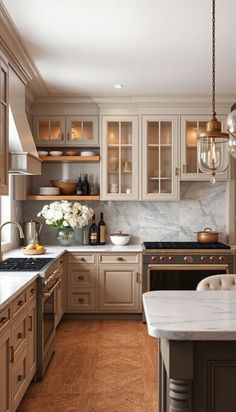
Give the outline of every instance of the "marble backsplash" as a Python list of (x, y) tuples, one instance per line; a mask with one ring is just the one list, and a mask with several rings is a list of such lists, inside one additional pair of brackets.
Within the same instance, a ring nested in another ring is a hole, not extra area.
[[(86, 202), (95, 212), (97, 223), (99, 219), (100, 212), (104, 211), (104, 219), (106, 223), (107, 243), (110, 243), (109, 238), (109, 234), (120, 230), (131, 234), (131, 243), (140, 243), (143, 241), (193, 241), (197, 240), (193, 232), (202, 230), (206, 227), (210, 227), (214, 230), (221, 232), (219, 240), (223, 242), (227, 242), (226, 225), (226, 190), (227, 184), (219, 182), (213, 185), (207, 182), (181, 182), (181, 200), (173, 202), (155, 202), (151, 201), (123, 202), (119, 201), (109, 202)], [(24, 211), (24, 221), (36, 218), (37, 214), (42, 208), (44, 204), (49, 202), (28, 201), (23, 203)], [(44, 244), (56, 244), (56, 229), (44, 224), (40, 237), (40, 242)]]

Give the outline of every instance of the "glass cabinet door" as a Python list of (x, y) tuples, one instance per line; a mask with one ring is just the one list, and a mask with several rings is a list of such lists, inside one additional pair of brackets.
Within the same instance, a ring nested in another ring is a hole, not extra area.
[(117, 117), (115, 120), (112, 116), (112, 119), (103, 118), (103, 130), (106, 137), (105, 157), (104, 162), (105, 167), (104, 174), (106, 191), (104, 195), (106, 199), (118, 199), (122, 200), (138, 198), (138, 175), (137, 168), (138, 152), (137, 141), (138, 119), (135, 117), (123, 118)]
[(143, 116), (143, 143), (144, 141), (143, 153), (144, 157), (143, 162), (144, 169), (143, 176), (143, 187), (144, 191), (143, 196), (144, 199), (171, 199), (169, 198), (177, 199), (179, 191), (178, 188), (177, 149), (177, 119), (161, 117), (159, 116)]
[[(181, 180), (202, 180), (209, 181), (211, 175), (207, 173), (202, 173), (198, 167), (197, 160), (197, 139), (198, 135), (205, 132), (207, 123), (210, 120), (208, 115), (196, 117), (197, 116), (182, 116), (181, 123)], [(227, 179), (227, 172), (219, 178), (220, 175), (217, 176), (217, 180)], [(222, 130), (223, 128), (223, 121), (222, 123)], [(220, 120), (219, 117), (218, 115), (218, 120)]]
[(0, 195), (8, 195), (8, 112), (9, 108), (8, 95), (8, 68), (7, 64), (2, 59), (0, 54), (0, 99), (1, 97), (0, 104), (1, 104), (0, 109)]
[(97, 117), (93, 116), (89, 117), (73, 116), (66, 116), (66, 124), (67, 144), (74, 145), (86, 145), (86, 146), (98, 144), (99, 141), (98, 136), (98, 121)]
[(48, 146), (54, 145), (65, 144), (65, 121), (64, 117), (40, 117), (36, 116), (34, 119), (34, 134), (35, 142), (37, 146), (50, 145)]

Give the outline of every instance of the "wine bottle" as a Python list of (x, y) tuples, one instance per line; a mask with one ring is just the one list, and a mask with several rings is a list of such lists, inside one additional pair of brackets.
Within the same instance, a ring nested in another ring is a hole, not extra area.
[(98, 241), (98, 230), (97, 226), (95, 222), (95, 213), (92, 218), (92, 223), (89, 229), (89, 241), (90, 245), (97, 245)]
[(77, 187), (77, 192), (76, 192), (78, 196), (82, 196), (83, 193), (82, 188), (82, 182), (81, 177), (80, 175), (78, 180)]
[(99, 245), (105, 245), (105, 231), (106, 227), (105, 223), (103, 219), (103, 213), (101, 212), (100, 216), (100, 220), (98, 224), (98, 241)]
[(88, 196), (90, 193), (90, 188), (89, 183), (87, 179), (87, 174), (84, 175), (84, 180), (82, 186), (82, 193), (84, 196)]

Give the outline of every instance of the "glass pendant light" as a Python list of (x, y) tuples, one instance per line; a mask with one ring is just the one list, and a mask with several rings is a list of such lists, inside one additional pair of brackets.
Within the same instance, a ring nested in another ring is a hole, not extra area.
[(197, 148), (198, 166), (201, 172), (206, 173), (211, 173), (211, 183), (215, 183), (215, 175), (217, 174), (224, 173), (228, 166), (229, 162), (229, 156), (228, 147), (229, 137), (228, 133), (221, 132), (221, 123), (217, 120), (216, 116), (215, 105), (215, 0), (212, 0), (212, 116), (211, 120), (207, 123), (206, 128), (206, 132), (199, 135), (197, 139)]
[(231, 110), (232, 110), (230, 114), (228, 115), (227, 120), (228, 131), (230, 135), (229, 142), (229, 152), (232, 157), (236, 158), (236, 103), (232, 106)]

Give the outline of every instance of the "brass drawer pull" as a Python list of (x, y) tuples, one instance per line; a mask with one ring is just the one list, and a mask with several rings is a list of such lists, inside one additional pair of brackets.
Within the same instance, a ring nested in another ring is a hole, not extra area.
[(33, 329), (33, 320), (31, 315), (29, 315), (28, 318), (28, 320), (30, 324), (28, 328), (28, 331), (32, 331)]
[(18, 381), (22, 381), (24, 378), (24, 376), (22, 375), (18, 375), (17, 379)]
[(63, 264), (63, 260), (59, 260), (61, 261), (58, 263)]
[(10, 362), (13, 363), (14, 363), (14, 347), (12, 346), (10, 346)]
[(114, 260), (119, 261), (125, 261), (125, 259), (123, 257), (119, 256), (114, 258), (116, 259)]
[(6, 317), (2, 317), (0, 320), (0, 325), (3, 325), (7, 322), (8, 318)]
[(84, 298), (80, 298), (78, 299), (79, 303), (83, 303), (84, 302)]
[(19, 332), (17, 336), (18, 339), (22, 339), (24, 335), (23, 334), (22, 332)]
[(86, 259), (83, 257), (79, 258), (78, 260), (82, 262), (86, 262)]
[(19, 300), (17, 304), (18, 306), (22, 306), (24, 302), (22, 301), (24, 300)]
[(34, 294), (35, 292), (35, 288), (32, 288), (30, 291), (31, 294)]
[(78, 277), (79, 280), (84, 280), (84, 275), (81, 275), (79, 276)]

